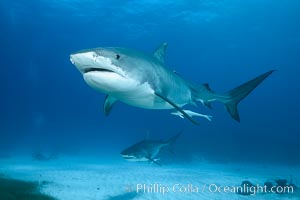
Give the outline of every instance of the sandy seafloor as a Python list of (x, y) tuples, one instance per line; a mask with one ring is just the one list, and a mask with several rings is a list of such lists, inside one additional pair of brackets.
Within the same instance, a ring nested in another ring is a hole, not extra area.
[[(233, 163), (220, 164), (205, 162), (186, 163), (180, 165), (176, 164), (167, 164), (160, 167), (154, 164), (126, 162), (122, 160), (104, 160), (98, 157), (88, 157), (84, 156), (74, 157), (61, 157), (57, 159), (43, 162), (37, 161), (33, 161), (31, 157), (22, 156), (24, 157), (13, 157), (0, 160), (0, 174), (11, 178), (29, 181), (50, 182), (42, 187), (42, 192), (50, 195), (60, 200), (125, 200), (134, 199), (138, 200), (147, 199), (199, 199), (203, 200), (226, 199), (257, 199), (261, 200), (290, 199), (300, 200), (300, 192), (298, 188), (291, 194), (265, 194), (261, 193), (251, 196), (244, 196), (233, 193), (217, 192), (210, 192), (208, 188), (212, 184), (223, 186), (239, 186), (243, 180), (248, 180), (255, 184), (263, 185), (264, 181), (280, 178), (284, 178), (289, 180), (292, 175), (294, 184), (300, 185), (300, 166), (281, 166), (269, 164), (231, 164)], [(144, 192), (142, 189), (138, 194), (136, 191), (137, 184), (147, 184), (148, 187), (158, 184), (158, 188), (167, 187), (171, 190), (163, 195), (162, 192)], [(180, 184), (188, 189), (188, 184), (192, 184), (195, 191), (180, 192), (178, 187), (176, 187), (176, 192), (172, 192), (174, 184)], [(197, 193), (195, 187), (199, 187)]]

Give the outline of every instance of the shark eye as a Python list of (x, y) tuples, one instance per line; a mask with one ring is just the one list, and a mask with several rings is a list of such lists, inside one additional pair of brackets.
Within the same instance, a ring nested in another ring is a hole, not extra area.
[(120, 59), (120, 55), (118, 54), (116, 54), (116, 59), (119, 60)]

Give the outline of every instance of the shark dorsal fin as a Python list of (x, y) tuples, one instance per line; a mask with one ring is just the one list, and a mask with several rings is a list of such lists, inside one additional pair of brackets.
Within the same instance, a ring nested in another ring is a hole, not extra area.
[(165, 55), (166, 49), (168, 45), (165, 41), (164, 43), (163, 43), (155, 50), (153, 54), (155, 58), (156, 58), (162, 63), (166, 62), (165, 61)]

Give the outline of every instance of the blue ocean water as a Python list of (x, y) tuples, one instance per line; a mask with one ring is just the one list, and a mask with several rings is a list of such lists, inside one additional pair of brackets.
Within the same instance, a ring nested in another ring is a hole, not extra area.
[[(1, 77), (0, 81), (1, 95), (1, 105), (0, 148), (2, 152), (9, 152), (22, 148), (59, 146), (81, 150), (88, 149), (94, 152), (104, 153), (117, 157), (122, 149), (144, 138), (148, 131), (152, 139), (165, 139), (181, 131), (184, 132), (174, 148), (179, 162), (188, 161), (195, 157), (220, 162), (233, 162), (246, 161), (259, 162), (300, 163), (299, 93), (300, 81), (299, 76), (300, 50), (299, 1), (265, 0), (240, 1), (236, 0), (181, 0), (177, 1), (137, 0), (126, 1), (116, 0), (72, 0), (34, 0), (30, 1), (16, 0), (1, 0), (0, 5)], [(201, 121), (200, 125), (196, 126), (187, 120), (170, 115), (169, 111), (140, 109), (119, 103), (114, 107), (109, 117), (104, 117), (102, 108), (105, 95), (97, 92), (86, 85), (81, 75), (69, 59), (69, 55), (78, 50), (103, 46), (118, 46), (131, 48), (150, 53), (163, 42), (168, 42), (166, 61), (167, 66), (175, 70), (183, 77), (196, 84), (209, 83), (212, 89), (218, 92), (224, 92), (271, 69), (277, 70), (239, 105), (241, 124), (233, 121), (220, 103), (214, 103), (212, 111), (200, 105), (196, 110), (213, 115), (213, 122)]]

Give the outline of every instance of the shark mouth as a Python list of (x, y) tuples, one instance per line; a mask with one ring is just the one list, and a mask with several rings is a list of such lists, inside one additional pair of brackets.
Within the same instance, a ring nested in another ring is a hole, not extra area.
[(100, 68), (86, 68), (85, 70), (84, 68), (84, 73), (93, 72), (109, 72), (116, 73), (113, 71), (108, 69)]
[(142, 161), (143, 159), (135, 157), (136, 156), (126, 155), (122, 155), (123, 158), (128, 161)]
[(135, 159), (135, 157), (133, 156), (127, 155), (123, 155), (121, 156), (125, 159)]

